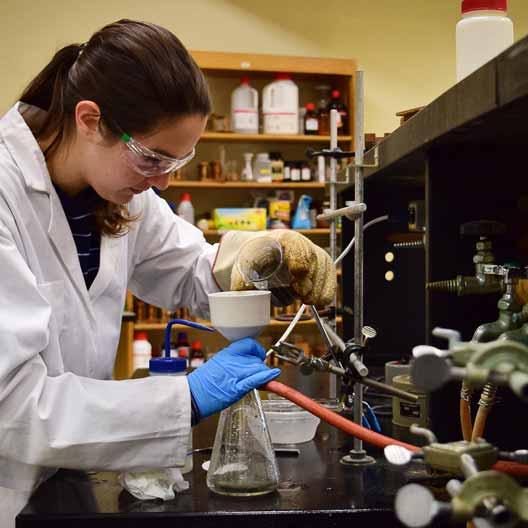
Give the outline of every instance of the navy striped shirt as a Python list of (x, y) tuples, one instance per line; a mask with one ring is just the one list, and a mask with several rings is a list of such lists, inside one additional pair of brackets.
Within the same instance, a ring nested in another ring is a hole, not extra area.
[(95, 278), (99, 269), (100, 261), (100, 235), (96, 227), (94, 210), (97, 203), (100, 199), (93, 189), (89, 187), (74, 197), (69, 196), (55, 185), (55, 189), (59, 197), (73, 236), (76, 246), (81, 269), (84, 277), (87, 289), (89, 289)]

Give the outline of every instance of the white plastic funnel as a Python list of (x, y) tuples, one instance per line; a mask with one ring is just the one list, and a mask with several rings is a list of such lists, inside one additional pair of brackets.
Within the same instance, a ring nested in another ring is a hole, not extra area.
[(211, 324), (228, 340), (233, 341), (247, 337), (256, 338), (270, 322), (270, 312), (271, 292), (259, 290), (257, 291), (233, 291), (208, 294), (210, 309)]

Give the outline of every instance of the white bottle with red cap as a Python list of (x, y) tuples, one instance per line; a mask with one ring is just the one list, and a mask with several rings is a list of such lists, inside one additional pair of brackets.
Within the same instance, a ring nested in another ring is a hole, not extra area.
[(133, 349), (133, 366), (134, 370), (138, 369), (142, 369), (149, 368), (149, 362), (152, 356), (152, 346), (148, 339), (146, 332), (134, 332)]
[(278, 73), (274, 81), (264, 87), (262, 108), (263, 114), (263, 128), (265, 134), (299, 134), (299, 92), (298, 87), (292, 80), (290, 74), (284, 73)]
[(190, 223), (194, 225), (194, 208), (191, 201), (191, 195), (188, 193), (183, 193), (182, 197), (177, 209), (177, 214), (185, 220)]
[(245, 134), (257, 134), (259, 129), (258, 110), (259, 103), (257, 90), (251, 87), (249, 81), (249, 77), (243, 77), (239, 86), (232, 92), (231, 101), (231, 127), (233, 132)]
[(507, 48), (512, 45), (514, 40), (513, 23), (507, 15), (507, 0), (462, 0), (462, 19), (457, 23), (456, 30), (457, 76), (458, 82), (491, 60)]

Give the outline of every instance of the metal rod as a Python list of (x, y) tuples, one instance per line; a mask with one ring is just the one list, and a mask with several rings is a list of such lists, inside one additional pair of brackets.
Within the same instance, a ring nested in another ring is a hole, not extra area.
[(327, 322), (323, 320), (323, 325), (334, 345), (338, 347), (341, 352), (344, 352), (346, 346), (344, 342), (334, 330), (329, 326)]
[[(354, 145), (355, 157), (354, 180), (355, 202), (359, 204), (364, 202), (363, 176), (364, 128), (364, 98), (363, 71), (357, 71), (355, 81), (355, 99), (354, 110), (355, 114), (354, 125)], [(360, 346), (362, 340), (364, 298), (363, 281), (364, 277), (363, 260), (364, 256), (363, 233), (363, 214), (355, 218), (355, 247), (354, 270), (354, 342)], [(362, 424), (363, 410), (363, 386), (359, 383), (354, 384), (354, 421), (358, 424)], [(354, 451), (363, 451), (363, 444), (361, 440), (354, 437)]]
[[(337, 209), (337, 160), (331, 156), (330, 161), (330, 187), (329, 191), (330, 197), (330, 209), (333, 210)], [(338, 148), (337, 136), (338, 132), (337, 127), (337, 120), (338, 112), (334, 108), (330, 113), (330, 149), (334, 150)], [(331, 219), (330, 224), (330, 254), (333, 262), (335, 262), (337, 257), (337, 228), (335, 219)], [(337, 379), (335, 375), (330, 375), (329, 392), (329, 398), (333, 399), (337, 398)], [(328, 323), (332, 329), (336, 330), (336, 321), (335, 316), (328, 319)], [(337, 311), (337, 291), (332, 302)]]
[(397, 396), (404, 400), (415, 403), (419, 402), (419, 396), (394, 387), (395, 386), (390, 386), (373, 379), (365, 377), (361, 379), (361, 384), (377, 389), (381, 392), (395, 396)]
[(333, 343), (328, 334), (321, 318), (320, 317), (316, 307), (313, 304), (310, 308), (315, 321), (319, 331), (324, 341), (329, 353), (331, 354), (333, 358), (337, 364), (337, 360), (335, 357), (333, 349)]
[(433, 444), (438, 442), (436, 435), (430, 430), (424, 427), (421, 427), (416, 424), (412, 424), (410, 427), (410, 432), (413, 434), (425, 437), (429, 445)]
[(366, 204), (362, 203), (358, 204), (354, 203), (354, 204), (346, 207), (334, 210), (327, 210), (320, 214), (315, 217), (319, 220), (328, 220), (344, 216), (354, 219), (357, 215), (361, 215), (365, 212), (367, 208)]
[[(337, 207), (337, 161), (335, 158), (330, 158), (330, 187), (329, 191), (330, 195), (330, 210), (335, 211)], [(338, 111), (334, 109), (330, 111), (330, 149), (332, 150), (337, 149), (337, 121)], [(333, 262), (335, 262), (337, 255), (337, 228), (335, 218), (331, 218), (330, 229), (330, 254)], [(335, 327), (335, 320), (329, 322), (334, 329)], [(336, 306), (337, 298), (334, 298), (334, 306)]]

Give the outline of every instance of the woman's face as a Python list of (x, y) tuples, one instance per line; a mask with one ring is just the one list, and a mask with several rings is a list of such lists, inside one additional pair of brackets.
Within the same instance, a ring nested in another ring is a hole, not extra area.
[[(135, 194), (139, 194), (153, 186), (161, 190), (168, 188), (169, 174), (147, 177), (135, 171), (127, 161), (126, 155), (131, 155), (125, 143), (121, 140), (110, 143), (106, 140), (92, 142), (89, 148), (85, 150), (84, 170), (83, 170), (85, 182), (93, 188), (101, 198), (116, 204), (127, 204)], [(174, 158), (183, 158), (191, 152), (197, 143), (206, 125), (206, 117), (199, 115), (190, 115), (165, 122), (152, 132), (146, 135), (133, 135), (134, 139), (150, 149), (166, 156)]]

